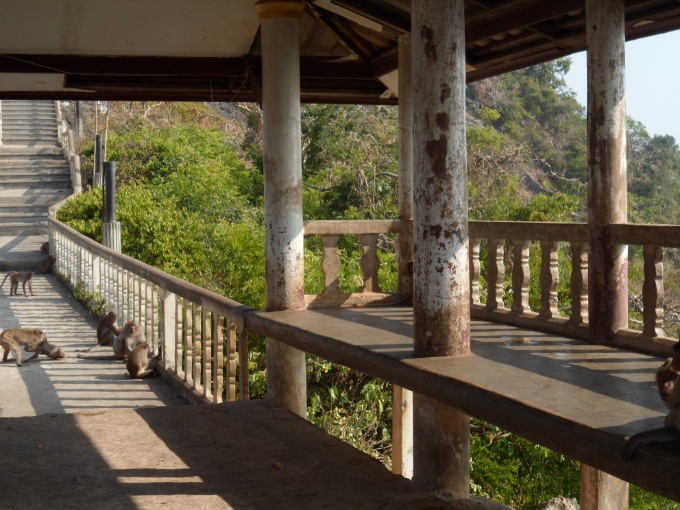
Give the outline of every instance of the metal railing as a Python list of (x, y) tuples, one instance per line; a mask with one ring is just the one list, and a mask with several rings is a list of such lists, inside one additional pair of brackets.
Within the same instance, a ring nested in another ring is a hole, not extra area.
[(152, 348), (162, 353), (164, 378), (189, 400), (217, 403), (236, 399), (238, 382), (238, 398), (248, 399), (248, 335), (242, 317), (250, 308), (161, 271), (132, 258), (109, 249), (77, 232), (54, 218), (49, 218), (50, 251), (56, 258), (56, 272), (90, 301), (116, 312), (120, 325), (135, 319)]

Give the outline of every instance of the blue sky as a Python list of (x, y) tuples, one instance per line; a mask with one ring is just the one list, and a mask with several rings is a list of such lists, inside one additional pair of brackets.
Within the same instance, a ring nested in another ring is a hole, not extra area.
[[(626, 101), (627, 115), (644, 124), (650, 135), (673, 135), (680, 146), (680, 30), (670, 33), (646, 38), (626, 43)], [(577, 98), (581, 104), (585, 105), (587, 93), (586, 76), (586, 53), (571, 54), (572, 68), (565, 77), (568, 87), (575, 91)]]

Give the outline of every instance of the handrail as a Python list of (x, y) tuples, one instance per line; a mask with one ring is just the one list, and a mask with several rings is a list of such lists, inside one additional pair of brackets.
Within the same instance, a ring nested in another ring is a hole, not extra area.
[(108, 309), (114, 309), (121, 323), (136, 319), (152, 348), (157, 344), (163, 356), (166, 380), (184, 393), (186, 397), (199, 402), (217, 402), (236, 399), (236, 350), (238, 345), (240, 399), (248, 399), (248, 386), (247, 331), (245, 327), (244, 316), (251, 308), (213, 292), (201, 288), (130, 257), (110, 249), (84, 236), (54, 218), (49, 218), (50, 250), (56, 258), (56, 272), (64, 277), (77, 289), (79, 285)]

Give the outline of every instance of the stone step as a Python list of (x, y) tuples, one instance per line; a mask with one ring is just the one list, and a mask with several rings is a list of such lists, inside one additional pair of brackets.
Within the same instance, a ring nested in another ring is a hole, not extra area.
[(37, 177), (44, 176), (48, 178), (61, 175), (70, 175), (70, 167), (66, 166), (53, 166), (51, 167), (41, 168), (37, 167), (27, 168), (15, 168), (9, 169), (0, 167), (0, 176), (6, 177), (23, 176)]
[[(27, 215), (47, 215), (49, 207), (58, 200), (44, 205), (22, 203), (18, 204), (0, 203), (0, 218), (7, 217), (14, 215), (26, 216)], [(2, 198), (0, 195), (0, 202), (2, 202)]]
[(0, 190), (23, 189), (29, 188), (30, 189), (47, 189), (51, 190), (66, 189), (70, 189), (70, 179), (66, 178), (58, 180), (51, 180), (47, 182), (44, 180), (33, 181), (25, 179), (14, 181), (6, 181), (0, 178)]
[(19, 160), (15, 160), (0, 162), (0, 170), (10, 170), (33, 169), (63, 167), (69, 169), (69, 166), (66, 160), (60, 160), (55, 159), (51, 160), (27, 160), (23, 161)]
[(46, 220), (44, 223), (28, 224), (0, 224), (0, 236), (32, 236), (45, 235), (49, 234)]

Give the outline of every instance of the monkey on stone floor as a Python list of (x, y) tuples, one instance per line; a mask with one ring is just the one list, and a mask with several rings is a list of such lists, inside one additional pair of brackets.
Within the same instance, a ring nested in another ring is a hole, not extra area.
[(120, 333), (113, 340), (112, 346), (113, 350), (113, 355), (109, 356), (104, 356), (96, 354), (92, 355), (83, 353), (78, 354), (78, 358), (83, 359), (109, 360), (114, 359), (119, 359), (126, 360), (135, 346), (145, 341), (144, 337), (139, 326), (136, 321), (132, 320), (125, 324)]
[(10, 278), (10, 296), (14, 295), (18, 295), (18, 289), (19, 283), (22, 283), (23, 294), (27, 297), (26, 290), (26, 284), (28, 283), (30, 294), (34, 296), (32, 289), (33, 272), (18, 272), (14, 271), (7, 274), (0, 285), (1, 289), (8, 277)]
[(17, 366), (22, 366), (22, 347), (28, 352), (32, 352), (35, 354), (25, 362), (27, 362), (35, 358), (40, 354), (44, 354), (53, 359), (66, 358), (66, 354), (62, 349), (50, 344), (47, 340), (46, 336), (41, 330), (35, 329), (31, 330), (18, 328), (9, 328), (0, 333), (0, 346), (4, 349), (3, 362), (8, 361), (8, 355), (11, 350), (14, 354)]
[(42, 243), (40, 250), (43, 253), (48, 254), (49, 252), (49, 242), (45, 241), (47, 242)]
[(115, 338), (117, 336), (122, 332), (122, 328), (119, 327), (117, 323), (117, 315), (112, 311), (103, 317), (99, 323), (97, 330), (97, 337), (98, 345), (112, 345)]
[(669, 410), (668, 414), (665, 418), (663, 427), (646, 431), (633, 435), (627, 442), (622, 451), (622, 455), (625, 460), (632, 459), (634, 452), (640, 445), (648, 443), (680, 441), (680, 347), (676, 343), (673, 347), (674, 353), (673, 357), (667, 359), (656, 371), (655, 379), (659, 395)]
[(126, 361), (126, 368), (131, 379), (142, 379), (154, 376), (156, 367), (161, 359), (160, 351), (156, 357), (149, 358), (149, 347), (148, 343), (144, 341), (133, 348)]
[(136, 321), (132, 320), (125, 324), (121, 333), (113, 340), (113, 348), (115, 358), (126, 360), (134, 348), (145, 341), (144, 337), (139, 326)]
[(56, 258), (51, 254), (37, 264), (37, 272), (43, 274), (51, 273), (54, 266), (56, 262)]

